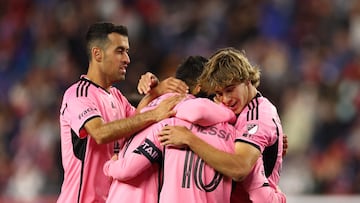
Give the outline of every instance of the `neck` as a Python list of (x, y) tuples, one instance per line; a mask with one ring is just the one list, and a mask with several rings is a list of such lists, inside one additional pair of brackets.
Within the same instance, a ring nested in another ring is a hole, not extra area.
[(86, 75), (87, 78), (96, 84), (103, 88), (107, 90), (111, 87), (111, 84), (107, 82), (105, 77), (104, 76), (104, 75), (99, 72), (99, 68), (93, 67), (90, 64), (88, 70), (88, 71)]

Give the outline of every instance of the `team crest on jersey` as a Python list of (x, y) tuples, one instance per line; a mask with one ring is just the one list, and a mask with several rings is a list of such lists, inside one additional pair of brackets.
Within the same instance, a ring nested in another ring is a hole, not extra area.
[(256, 124), (247, 124), (248, 135), (249, 134), (255, 134), (258, 130), (258, 125)]

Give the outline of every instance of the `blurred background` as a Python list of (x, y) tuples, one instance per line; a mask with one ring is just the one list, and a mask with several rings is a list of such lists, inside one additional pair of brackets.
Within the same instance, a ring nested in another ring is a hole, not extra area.
[(280, 186), (293, 203), (308, 195), (332, 195), (349, 196), (360, 195), (360, 5), (360, 0), (205, 0), (12, 0), (1, 0), (0, 7), (0, 202), (54, 202), (59, 192), (62, 179), (62, 169), (60, 157), (59, 124), (58, 120), (60, 104), (64, 90), (79, 78), (80, 74), (86, 73), (88, 64), (83, 41), (88, 26), (97, 21), (107, 21), (128, 26), (131, 63), (128, 69), (126, 80), (117, 85), (134, 105), (140, 97), (135, 88), (141, 74), (150, 71), (158, 75), (160, 79), (173, 75), (178, 64), (188, 55), (202, 55), (206, 57), (219, 48), (231, 46), (244, 51), (254, 65), (258, 65), (263, 73), (259, 90), (274, 103), (278, 108), (289, 143), (288, 153), (284, 159)]

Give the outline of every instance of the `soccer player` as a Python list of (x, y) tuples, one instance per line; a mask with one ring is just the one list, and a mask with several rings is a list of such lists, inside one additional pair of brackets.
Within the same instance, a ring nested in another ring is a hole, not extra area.
[(283, 144), (283, 133), (281, 123), (275, 106), (257, 90), (260, 79), (260, 73), (258, 68), (251, 65), (243, 53), (233, 48), (225, 48), (220, 50), (211, 56), (199, 80), (202, 90), (207, 92), (216, 94), (216, 100), (229, 107), (238, 116), (235, 126), (239, 132), (238, 136), (235, 141), (235, 153), (228, 153), (209, 145), (206, 141), (201, 139), (187, 128), (180, 126), (165, 126), (160, 134), (160, 140), (163, 145), (176, 146), (174, 145), (187, 146), (208, 164), (223, 174), (241, 182), (237, 182), (232, 194), (232, 202), (286, 202), (286, 196), (279, 190), (278, 186), (282, 164)]
[[(222, 149), (232, 151), (233, 149), (232, 138), (235, 130), (227, 124), (222, 123), (208, 127), (202, 127), (176, 118), (172, 118), (158, 124), (153, 125), (141, 132), (127, 142), (126, 147), (119, 153), (119, 158), (115, 157), (104, 165), (104, 173), (114, 179), (109, 194), (107, 201), (109, 203), (122, 201), (135, 203), (150, 202), (158, 202), (159, 183), (160, 179), (164, 181), (164, 185), (160, 195), (160, 202), (183, 202), (185, 197), (188, 202), (202, 201), (207, 200), (211, 202), (229, 202), (230, 198), (231, 184), (231, 178), (224, 177), (207, 166), (204, 163), (188, 150), (166, 149), (166, 156), (163, 148), (157, 140), (157, 134), (164, 125), (182, 124), (187, 126), (199, 135), (204, 137), (215, 145)], [(194, 96), (188, 95), (187, 99), (179, 103), (175, 108), (177, 112), (176, 116), (190, 121), (199, 122), (203, 125), (209, 126), (216, 123), (223, 122), (234, 121), (235, 117), (232, 111), (207, 99), (194, 99)], [(189, 87), (190, 92), (197, 95), (200, 89), (197, 85), (197, 78), (202, 72), (204, 64), (208, 59), (200, 56), (189, 56), (178, 68), (176, 74), (176, 78), (183, 80)], [(142, 110), (158, 105), (160, 101), (170, 95), (166, 94), (155, 100)], [(162, 166), (164, 177), (160, 178), (161, 174), (159, 170)], [(194, 105), (200, 106), (204, 108), (193, 109)], [(202, 111), (202, 109), (212, 109), (212, 111)], [(184, 170), (184, 164), (188, 164), (186, 170)], [(183, 180), (185, 185), (181, 186)]]
[[(176, 96), (164, 101), (155, 109), (142, 113), (138, 113), (139, 109), (134, 108), (116, 87), (112, 87), (113, 83), (124, 80), (130, 60), (128, 53), (129, 45), (127, 28), (121, 25), (117, 26), (111, 23), (95, 23), (89, 27), (86, 37), (87, 49), (89, 60), (88, 74), (81, 76), (79, 81), (68, 88), (64, 94), (60, 114), (61, 140), (62, 163), (64, 170), (64, 178), (57, 202), (62, 203), (76, 203), (105, 202), (111, 182), (101, 171), (104, 163), (112, 157), (114, 141), (120, 139), (120, 145), (123, 139), (152, 124), (170, 116), (174, 115), (173, 107), (181, 100), (183, 96)], [(181, 92), (186, 92), (187, 87), (181, 80), (169, 79), (158, 89), (165, 92), (167, 86)], [(143, 107), (157, 95), (148, 95), (140, 102), (139, 107)]]

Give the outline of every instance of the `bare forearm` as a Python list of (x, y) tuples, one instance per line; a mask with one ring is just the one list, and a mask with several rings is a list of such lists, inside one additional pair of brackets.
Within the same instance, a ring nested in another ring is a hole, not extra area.
[(140, 114), (138, 114), (128, 118), (115, 121), (102, 125), (98, 128), (97, 128), (93, 134), (94, 134), (97, 139), (96, 139), (99, 144), (108, 143), (122, 138), (126, 138), (134, 134), (157, 121), (155, 116), (154, 116), (152, 111), (151, 111)]
[(159, 96), (157, 93), (150, 93), (146, 95), (140, 100), (140, 101), (137, 107), (137, 113), (139, 113), (140, 112), (142, 108), (146, 107), (151, 101)]
[(239, 177), (239, 168), (241, 168), (240, 164), (239, 159), (237, 155), (225, 152), (218, 149), (207, 143), (201, 139), (196, 136), (192, 136), (188, 141), (188, 143), (186, 143), (194, 153), (195, 153), (201, 158), (210, 166), (214, 168), (214, 169), (227, 176), (236, 179), (240, 178)]
[(194, 134), (187, 128), (183, 126), (166, 126), (159, 132), (159, 140), (162, 145), (168, 145), (179, 146), (186, 145), (195, 153), (201, 158), (210, 166), (221, 173), (234, 179), (235, 180), (239, 181), (249, 174), (261, 154), (259, 149), (250, 144), (243, 142), (236, 142), (234, 148), (234, 152), (230, 153), (225, 152), (218, 149), (209, 144)]
[(141, 113), (137, 114), (134, 116), (115, 121), (108, 123), (103, 123), (100, 118), (92, 119), (95, 121), (90, 121), (85, 125), (86, 129), (90, 135), (92, 135), (98, 144), (106, 143), (129, 136), (156, 122), (175, 115), (173, 108), (184, 96), (178, 95), (164, 100), (154, 109)]

